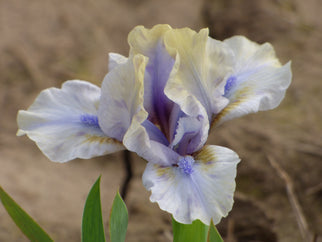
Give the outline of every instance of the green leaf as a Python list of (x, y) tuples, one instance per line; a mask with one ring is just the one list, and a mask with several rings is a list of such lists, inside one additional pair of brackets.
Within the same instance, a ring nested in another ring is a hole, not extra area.
[(124, 242), (125, 240), (128, 222), (128, 212), (126, 206), (119, 193), (117, 191), (117, 193), (114, 199), (111, 211), (110, 218), (110, 222), (109, 226), (110, 236), (111, 242)]
[(100, 196), (100, 176), (92, 187), (88, 195), (85, 205), (83, 214), (82, 227), (82, 242), (105, 242), (105, 238), (101, 207)]
[(204, 224), (199, 220), (195, 220), (192, 224), (182, 224), (172, 219), (173, 235), (173, 242), (197, 242), (195, 241), (202, 242), (207, 242), (208, 226)]
[(4, 207), (15, 223), (20, 229), (28, 238), (29, 240), (34, 241), (40, 241), (42, 242), (53, 241), (45, 231), (26, 213), (0, 186), (0, 199)]
[(212, 219), (209, 228), (207, 242), (223, 242), (223, 240), (220, 235), (215, 226), (213, 223)]

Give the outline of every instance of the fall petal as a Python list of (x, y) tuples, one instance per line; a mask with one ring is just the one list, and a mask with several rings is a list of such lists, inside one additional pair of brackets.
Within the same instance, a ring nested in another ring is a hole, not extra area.
[(278, 106), (284, 97), (286, 90), (290, 84), (292, 76), (290, 62), (282, 66), (276, 56), (273, 47), (268, 43), (261, 45), (250, 41), (244, 37), (240, 36), (236, 36), (224, 41), (232, 50), (235, 56), (235, 64), (233, 73), (226, 79), (225, 92), (224, 96), (229, 99), (229, 103), (215, 119), (217, 125), (227, 120), (245, 115), (245, 114), (272, 109)]
[(100, 88), (88, 82), (76, 80), (72, 81), (68, 81), (63, 84), (61, 89), (55, 88), (50, 88), (41, 92), (28, 110), (19, 110), (17, 120), (19, 129), (17, 135), (26, 135), (36, 143), (40, 149), (51, 161), (64, 162), (77, 158), (89, 158), (110, 153), (124, 149), (123, 145), (114, 139), (105, 135), (99, 125), (97, 114), (97, 108), (99, 103), (100, 93)]
[[(226, 148), (217, 146), (206, 146), (195, 156), (181, 157), (177, 166), (170, 166), (166, 167), (155, 164), (149, 162), (143, 175), (143, 183), (147, 190), (151, 191), (150, 201), (159, 203), (160, 208), (172, 214), (175, 220), (181, 223), (188, 224), (197, 219), (208, 225), (212, 219), (215, 224), (219, 223), (222, 217), (225, 217), (231, 209), (233, 204), (233, 195), (235, 188), (236, 167), (239, 159), (236, 153)], [(180, 161), (185, 161), (181, 165)]]

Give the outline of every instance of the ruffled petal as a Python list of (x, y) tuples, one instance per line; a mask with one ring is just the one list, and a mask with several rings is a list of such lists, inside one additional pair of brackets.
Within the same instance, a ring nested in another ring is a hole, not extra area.
[(105, 77), (102, 84), (102, 91), (98, 114), (100, 127), (108, 136), (116, 139), (122, 141), (125, 134), (128, 130), (131, 124), (134, 119), (140, 126), (143, 121), (147, 119), (148, 115), (143, 106), (143, 83), (145, 67), (148, 59), (141, 55), (136, 55), (125, 63), (121, 64), (110, 71)]
[(170, 166), (174, 164), (178, 160), (179, 154), (177, 153), (161, 142), (154, 140), (156, 136), (155, 137), (154, 129), (149, 131), (150, 127), (144, 124), (140, 124), (134, 117), (130, 127), (126, 133), (123, 140), (124, 145), (127, 149), (136, 153), (145, 160), (158, 165), (163, 166)]
[(217, 125), (225, 121), (250, 113), (272, 109), (278, 106), (284, 97), (286, 90), (290, 84), (292, 76), (290, 62), (282, 66), (276, 56), (273, 47), (267, 43), (262, 45), (252, 42), (246, 38), (241, 36), (236, 36), (224, 41), (232, 50), (235, 56), (235, 63), (233, 72), (226, 80), (224, 96), (229, 99), (229, 104), (215, 118), (214, 123)]
[(128, 41), (131, 47), (130, 52), (131, 55), (139, 53), (149, 58), (146, 68), (144, 82), (144, 106), (149, 114), (149, 119), (154, 123), (159, 125), (163, 133), (168, 137), (170, 136), (169, 131), (169, 117), (173, 106), (173, 102), (167, 98), (164, 93), (164, 89), (167, 82), (175, 61), (169, 54), (166, 49), (163, 42), (164, 34), (172, 28), (167, 25), (156, 25), (151, 29), (147, 29), (142, 26), (138, 26), (131, 31), (128, 38)]
[[(224, 92), (224, 87), (222, 83), (224, 79), (231, 71), (232, 57), (232, 53), (226, 45), (219, 41), (214, 40), (208, 37), (208, 29), (202, 29), (198, 34), (187, 27), (166, 32), (165, 39), (165, 45), (171, 56), (176, 59), (175, 69), (177, 67), (177, 72), (172, 73), (166, 86), (165, 91), (166, 95), (180, 106), (184, 112), (190, 116), (208, 116), (210, 121), (212, 116), (222, 110), (228, 102), (227, 98), (223, 96)], [(207, 114), (204, 113), (203, 108)]]
[(26, 135), (36, 143), (40, 149), (51, 161), (64, 162), (77, 158), (83, 158), (85, 159), (110, 153), (124, 149), (123, 145), (114, 139), (109, 137), (104, 134), (99, 125), (97, 114), (97, 110), (100, 96), (100, 88), (88, 82), (76, 80), (72, 81), (68, 81), (63, 84), (61, 89), (55, 88), (50, 88), (41, 92), (28, 110), (19, 110), (17, 120), (19, 129), (17, 135)]
[(226, 148), (217, 146), (205, 146), (199, 153), (194, 156), (194, 162), (188, 161), (192, 157), (184, 158), (184, 163), (180, 163), (176, 166), (166, 167), (151, 163), (148, 163), (143, 175), (143, 183), (147, 190), (151, 191), (150, 201), (158, 203), (161, 209), (171, 213), (175, 220), (181, 223), (188, 224), (197, 219), (208, 225), (212, 219), (215, 224), (219, 223), (222, 217), (225, 217), (231, 209), (233, 204), (233, 195), (235, 187), (236, 166), (240, 160), (236, 153)]
[(126, 63), (118, 66), (106, 75), (102, 85), (102, 92), (99, 109), (99, 123), (104, 133), (118, 140), (122, 141), (125, 147), (129, 150), (135, 152), (144, 159), (160, 164), (167, 165), (171, 165), (172, 160), (176, 160), (178, 156), (175, 152), (167, 147), (167, 141), (160, 131), (158, 131), (156, 126), (147, 120), (148, 114), (143, 105), (144, 91), (144, 76), (146, 64), (148, 59), (142, 55), (138, 54), (128, 59)]

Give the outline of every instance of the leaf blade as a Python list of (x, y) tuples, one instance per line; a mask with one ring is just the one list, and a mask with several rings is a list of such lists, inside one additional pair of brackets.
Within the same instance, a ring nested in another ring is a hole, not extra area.
[(118, 191), (114, 199), (111, 211), (110, 218), (110, 222), (109, 226), (110, 236), (111, 242), (124, 242), (125, 240), (128, 222), (128, 212), (125, 204)]
[(182, 224), (176, 221), (172, 218), (173, 236), (173, 242), (196, 242), (194, 241), (207, 242), (208, 226), (204, 224), (199, 220), (195, 220), (192, 224)]
[(3, 205), (8, 213), (15, 223), (26, 236), (32, 241), (42, 241), (46, 242), (53, 241), (47, 233), (28, 215), (10, 196), (5, 192), (1, 186), (0, 187), (0, 199)]
[(213, 223), (212, 219), (210, 224), (207, 238), (207, 242), (223, 242), (223, 240), (218, 231)]
[(94, 241), (101, 242), (105, 242), (105, 235), (102, 214), (100, 196), (100, 181), (101, 175), (96, 181), (92, 187), (88, 195), (84, 208), (82, 223), (82, 242), (90, 242)]

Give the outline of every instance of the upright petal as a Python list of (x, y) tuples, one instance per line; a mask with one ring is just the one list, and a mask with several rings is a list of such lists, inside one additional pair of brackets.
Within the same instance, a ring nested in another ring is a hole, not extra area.
[(149, 58), (146, 68), (144, 83), (144, 106), (149, 114), (149, 118), (153, 123), (158, 124), (165, 135), (169, 138), (169, 117), (173, 106), (173, 102), (167, 98), (164, 92), (164, 89), (174, 64), (174, 59), (170, 56), (165, 47), (163, 39), (166, 32), (172, 28), (167, 25), (156, 25), (151, 29), (147, 29), (142, 26), (137, 27), (129, 34), (128, 41), (131, 47), (130, 52), (134, 54), (140, 53)]
[(222, 83), (227, 74), (231, 71), (232, 54), (229, 48), (221, 42), (208, 38), (208, 29), (203, 29), (198, 33), (186, 28), (183, 29), (177, 29), (166, 32), (165, 39), (165, 44), (167, 49), (173, 58), (176, 58), (176, 64), (177, 72), (171, 75), (165, 90), (166, 94), (170, 99), (179, 104), (184, 112), (191, 116), (195, 116), (199, 115), (206, 116), (202, 111), (204, 108), (210, 121), (213, 114), (216, 114), (224, 108), (228, 101), (224, 96), (224, 87)]
[(290, 65), (290, 62), (282, 66), (276, 56), (273, 47), (268, 43), (260, 45), (253, 42), (242, 36), (236, 36), (224, 41), (232, 50), (235, 56), (235, 61), (234, 70), (232, 74), (226, 78), (225, 93), (223, 95), (229, 99), (229, 104), (215, 118), (214, 123), (217, 125), (225, 121), (250, 113), (272, 109), (278, 106), (284, 97), (286, 90), (290, 84), (292, 76)]
[(99, 104), (100, 92), (100, 88), (88, 82), (76, 80), (72, 81), (68, 81), (63, 84), (61, 89), (55, 88), (50, 88), (41, 92), (27, 111), (21, 110), (18, 113), (17, 120), (19, 129), (16, 135), (22, 135), (26, 134), (31, 139), (36, 142), (41, 151), (52, 161), (65, 162), (77, 158), (89, 158), (115, 152), (124, 148), (121, 143), (105, 135), (101, 129), (98, 121), (97, 110)]
[(156, 163), (169, 165), (174, 158), (175, 161), (178, 155), (166, 146), (167, 142), (154, 125), (147, 120), (148, 114), (143, 105), (144, 95), (144, 86), (143, 84), (145, 69), (148, 59), (142, 55), (138, 54), (129, 58), (127, 62), (116, 67), (106, 75), (102, 85), (102, 92), (99, 109), (99, 124), (104, 133), (111, 137), (123, 142), (124, 146), (129, 150), (135, 152), (144, 159), (151, 160)]
[(201, 220), (205, 224), (209, 225), (211, 220), (216, 224), (221, 220), (221, 218), (226, 216), (231, 209), (233, 204), (233, 195), (235, 187), (236, 165), (240, 161), (236, 153), (226, 148), (217, 146), (205, 146), (199, 153), (194, 156), (194, 162), (189, 157), (181, 159), (182, 163), (179, 162), (178, 166), (164, 167), (152, 163), (148, 163), (143, 175), (143, 183), (146, 188), (151, 191), (150, 201), (159, 203), (160, 208), (172, 214), (175, 220), (181, 223), (188, 224), (197, 219)]
[(108, 70), (110, 71), (119, 65), (122, 64), (126, 63), (126, 62), (128, 58), (123, 56), (124, 55), (121, 55), (117, 53), (109, 53), (109, 55)]
[(105, 77), (102, 84), (102, 91), (99, 109), (99, 123), (101, 128), (105, 134), (118, 140), (122, 141), (125, 134), (129, 128), (133, 119), (140, 124), (146, 119), (148, 115), (143, 106), (143, 91), (144, 93), (143, 83), (145, 68), (148, 59), (141, 55), (137, 55), (129, 59), (125, 63), (120, 64), (109, 72)]

